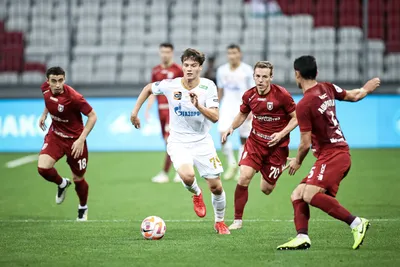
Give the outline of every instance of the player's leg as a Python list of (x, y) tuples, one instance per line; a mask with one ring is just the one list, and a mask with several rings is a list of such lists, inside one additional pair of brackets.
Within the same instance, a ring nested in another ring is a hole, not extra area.
[(194, 210), (196, 214), (200, 217), (204, 217), (206, 214), (206, 208), (203, 199), (201, 190), (197, 183), (197, 182), (193, 165), (194, 164), (192, 155), (190, 150), (191, 149), (180, 143), (167, 143), (167, 151), (171, 158), (173, 165), (181, 179), (182, 183), (186, 189), (190, 192), (194, 194), (193, 197)]
[(213, 209), (214, 209), (215, 222), (214, 227), (218, 234), (230, 234), (230, 232), (228, 228), (224, 222), (225, 211), (226, 207), (226, 195), (219, 177), (211, 177), (214, 175), (210, 175), (209, 178), (206, 178), (207, 183), (209, 188), (211, 192)]
[[(78, 197), (79, 198), (78, 213), (77, 221), (87, 221), (88, 215), (88, 208), (87, 203), (89, 190), (89, 186), (84, 176), (86, 172), (88, 164), (88, 151), (86, 142), (85, 142), (83, 151), (82, 155), (75, 159), (71, 154), (71, 150), (67, 155), (67, 162), (69, 165), (72, 172), (73, 177), (73, 181), (75, 185), (75, 190)], [(71, 145), (72, 147), (72, 142)]]
[[(165, 154), (163, 169), (157, 174), (157, 175), (152, 178), (152, 182), (159, 183), (166, 183), (169, 181), (168, 174), (169, 170), (171, 166), (172, 162), (168, 153)], [(162, 111), (163, 112), (159, 112), (159, 117), (162, 134), (163, 137), (166, 143), (169, 133), (169, 116), (168, 112)]]
[(66, 192), (70, 184), (70, 180), (66, 178), (62, 178), (54, 167), (55, 164), (64, 154), (62, 147), (58, 144), (59, 140), (56, 139), (49, 134), (47, 134), (44, 143), (38, 159), (38, 173), (46, 180), (53, 183), (57, 184), (56, 203), (60, 204), (65, 200)]
[[(238, 168), (237, 162), (234, 155), (233, 145), (229, 137), (225, 144), (222, 144), (222, 152), (224, 155), (228, 165), (227, 169), (224, 173), (223, 178), (224, 180), (228, 180), (233, 178), (237, 172)], [(231, 110), (226, 109), (228, 108), (221, 108), (220, 113), (220, 118), (218, 124), (218, 130), (220, 133), (221, 138), (220, 139), (221, 141), (223, 133), (229, 129), (234, 118), (232, 114), (236, 114)]]
[(271, 149), (268, 156), (266, 157), (266, 161), (263, 165), (260, 171), (262, 175), (261, 183), (260, 184), (260, 188), (263, 193), (267, 195), (271, 194), (274, 189), (279, 178), (282, 174), (283, 168), (286, 164), (287, 158), (289, 154), (289, 150), (288, 147), (277, 147)]
[(308, 236), (308, 223), (310, 216), (310, 212), (308, 203), (307, 203), (302, 199), (304, 191), (305, 185), (304, 183), (300, 183), (292, 193), (291, 197), (291, 201), (293, 206), (294, 212), (294, 223), (296, 228), (297, 234), (295, 238), (284, 244), (277, 247), (280, 250), (307, 249), (311, 246), (311, 242)]
[[(240, 144), (238, 152), (238, 162), (240, 162), (242, 156), (244, 151), (244, 146), (248, 137), (250, 134), (252, 126), (251, 124), (252, 120), (251, 119), (247, 119), (239, 128), (240, 142)], [(235, 180), (238, 180), (240, 176), (240, 174), (238, 171), (235, 177)]]

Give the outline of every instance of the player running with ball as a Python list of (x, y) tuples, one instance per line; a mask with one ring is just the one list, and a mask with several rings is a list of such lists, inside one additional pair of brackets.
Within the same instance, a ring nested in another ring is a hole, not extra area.
[[(47, 70), (46, 74), (47, 80), (41, 87), (45, 103), (45, 108), (40, 120), (39, 125), (43, 131), (46, 129), (45, 120), (49, 113), (52, 120), (49, 131), (45, 137), (43, 146), (38, 159), (38, 173), (45, 179), (58, 185), (56, 197), (56, 203), (60, 204), (64, 201), (67, 190), (71, 183), (69, 179), (61, 177), (54, 167), (55, 163), (65, 155), (68, 163), (71, 169), (76, 192), (79, 198), (78, 216), (77, 221), (86, 221), (88, 212), (87, 201), (89, 187), (84, 177), (88, 162), (88, 151), (86, 141), (87, 137), (96, 123), (97, 117), (95, 112), (82, 95), (69, 86), (65, 84), (65, 71), (59, 67), (52, 67)], [(81, 113), (88, 117), (85, 127), (83, 124)]]
[(380, 84), (379, 78), (370, 79), (361, 89), (345, 90), (331, 83), (321, 83), (316, 81), (317, 71), (316, 59), (312, 56), (303, 56), (293, 61), (297, 86), (303, 91), (304, 96), (298, 104), (296, 110), (301, 136), (297, 157), (289, 160), (289, 174), (293, 176), (301, 166), (312, 144), (312, 149), (317, 159), (308, 176), (304, 178), (292, 193), (291, 198), (294, 210), (294, 222), (298, 236), (283, 245), (278, 246), (279, 250), (294, 249), (306, 249), (310, 247), (311, 243), (308, 233), (308, 223), (310, 216), (309, 205), (316, 207), (333, 217), (348, 224), (352, 230), (354, 238), (353, 249), (357, 249), (362, 243), (369, 225), (368, 220), (354, 216), (339, 203), (335, 197), (338, 191), (340, 183), (350, 170), (351, 162), (349, 148), (336, 116), (335, 99), (352, 102), (360, 101), (369, 93), (373, 92)]
[(251, 133), (245, 144), (244, 151), (239, 162), (240, 168), (240, 177), (236, 187), (234, 198), (235, 212), (233, 224), (228, 227), (232, 230), (242, 228), (242, 218), (244, 209), (248, 199), (248, 187), (255, 173), (260, 171), (262, 176), (260, 187), (263, 193), (267, 195), (272, 193), (286, 163), (289, 152), (288, 146), (289, 142), (289, 133), (297, 126), (297, 122), (295, 110), (296, 106), (290, 94), (282, 87), (271, 83), (273, 75), (273, 65), (267, 61), (259, 61), (254, 67), (254, 79), (256, 86), (246, 91), (243, 96), (240, 111), (234, 120), (229, 130), (224, 133), (222, 137), (222, 143), (226, 142), (228, 136), (245, 122), (249, 113), (252, 112), (253, 116)]
[(220, 175), (223, 171), (222, 165), (217, 155), (215, 147), (209, 131), (212, 124), (219, 120), (219, 103), (216, 85), (210, 80), (200, 77), (203, 63), (205, 59), (204, 54), (194, 49), (188, 48), (181, 57), (183, 74), (183, 78), (178, 78), (151, 83), (144, 87), (131, 114), (131, 122), (136, 128), (140, 128), (140, 121), (138, 117), (139, 110), (147, 98), (152, 94), (158, 95), (162, 94), (167, 97), (170, 111), (170, 134), (167, 141), (167, 151), (170, 156), (174, 166), (182, 180), (185, 187), (194, 194), (193, 198), (194, 210), (199, 217), (204, 217), (206, 213), (206, 208), (203, 201), (202, 192), (196, 181), (193, 165), (197, 168), (201, 177), (205, 178), (211, 192), (215, 216), (215, 230), (220, 234), (230, 234), (228, 227), (224, 224), (224, 218), (226, 203), (225, 193), (220, 180)]

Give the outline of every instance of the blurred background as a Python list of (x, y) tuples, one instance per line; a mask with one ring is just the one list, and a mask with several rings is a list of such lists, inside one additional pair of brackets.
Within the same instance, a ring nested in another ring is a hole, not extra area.
[[(339, 117), (350, 145), (358, 147), (400, 146), (400, 35), (400, 1), (395, 0), (158, 0), (0, 0), (0, 151), (39, 151), (44, 133), (36, 126), (43, 107), (39, 86), (45, 79), (45, 71), (48, 67), (59, 65), (67, 71), (67, 82), (84, 95), (98, 112), (99, 120), (89, 139), (91, 150), (163, 150), (164, 146), (155, 105), (152, 117), (144, 125), (142, 131), (135, 131), (128, 120), (136, 97), (145, 84), (151, 80), (151, 69), (159, 63), (158, 47), (161, 42), (172, 42), (175, 47), (175, 61), (180, 63), (179, 57), (183, 50), (189, 47), (197, 48), (205, 53), (207, 58), (203, 70), (207, 77), (213, 78), (217, 67), (226, 62), (226, 46), (232, 43), (240, 44), (243, 54), (243, 61), (251, 65), (260, 60), (269, 60), (275, 65), (274, 82), (284, 86), (293, 94), (296, 101), (300, 99), (300, 91), (295, 87), (292, 63), (295, 57), (310, 53), (316, 57), (319, 69), (318, 80), (335, 82), (343, 88), (350, 89), (360, 87), (366, 80), (378, 76), (383, 82), (376, 94), (357, 104), (339, 103)], [(291, 147), (298, 145), (298, 132), (294, 132)], [(218, 145), (218, 134), (214, 127), (212, 133)]]

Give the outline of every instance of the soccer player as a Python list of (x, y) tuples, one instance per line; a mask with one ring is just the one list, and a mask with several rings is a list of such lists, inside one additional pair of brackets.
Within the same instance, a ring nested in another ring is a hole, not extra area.
[[(86, 141), (87, 137), (96, 123), (97, 117), (95, 112), (82, 95), (69, 86), (65, 84), (65, 71), (60, 67), (50, 67), (46, 73), (47, 81), (43, 83), (41, 87), (45, 103), (45, 107), (42, 115), (39, 121), (39, 125), (43, 131), (46, 130), (45, 119), (49, 113), (51, 117), (52, 123), (46, 136), (38, 160), (38, 171), (41, 176), (48, 181), (57, 184), (56, 204), (60, 204), (64, 201), (67, 190), (71, 183), (69, 179), (61, 177), (54, 167), (55, 163), (65, 155), (71, 170), (76, 192), (79, 199), (78, 214), (77, 221), (87, 221), (88, 209), (87, 202), (89, 186), (84, 177), (88, 162), (88, 151)], [(85, 126), (83, 125), (82, 116), (82, 112), (88, 119)]]
[(273, 75), (273, 65), (267, 61), (260, 61), (255, 64), (254, 69), (254, 80), (257, 85), (244, 93), (240, 110), (229, 129), (222, 135), (222, 142), (225, 143), (228, 137), (236, 129), (245, 122), (251, 111), (253, 116), (251, 133), (245, 144), (243, 153), (239, 163), (240, 167), (240, 176), (235, 190), (234, 201), (235, 208), (234, 221), (229, 227), (230, 231), (242, 228), (242, 222), (243, 212), (248, 199), (248, 187), (255, 173), (260, 171), (262, 176), (260, 186), (262, 192), (267, 195), (272, 193), (286, 163), (289, 152), (288, 146), (289, 142), (289, 134), (297, 125), (296, 113), (295, 110), (296, 106), (290, 94), (283, 87), (271, 83)]
[[(174, 48), (171, 43), (162, 43), (159, 47), (159, 52), (161, 63), (152, 69), (152, 82), (160, 81), (166, 79), (172, 79), (178, 77), (182, 77), (183, 73), (180, 65), (173, 62), (173, 52)], [(169, 110), (167, 98), (163, 95), (157, 95), (158, 110), (160, 123), (161, 127), (162, 135), (166, 143), (169, 134)], [(169, 181), (168, 174), (171, 165), (171, 161), (170, 156), (166, 153), (165, 157), (163, 170), (158, 173), (157, 175), (152, 178), (152, 182), (159, 183), (166, 183)], [(151, 95), (148, 100), (148, 104), (146, 110), (146, 119), (150, 118), (150, 110), (155, 100), (155, 96)], [(177, 172), (173, 181), (176, 182), (180, 182), (181, 180)]]
[(167, 151), (186, 189), (193, 193), (194, 210), (199, 217), (204, 217), (206, 213), (206, 207), (203, 201), (202, 191), (198, 185), (195, 176), (194, 165), (197, 169), (201, 177), (205, 178), (211, 192), (215, 218), (215, 230), (220, 234), (231, 234), (224, 222), (224, 218), (226, 202), (225, 193), (219, 176), (223, 171), (222, 165), (217, 155), (213, 141), (209, 131), (212, 124), (219, 120), (219, 103), (216, 85), (211, 81), (205, 78), (200, 78), (203, 63), (205, 59), (204, 54), (194, 49), (189, 48), (185, 50), (181, 57), (182, 67), (184, 74), (183, 78), (177, 78), (170, 80), (164, 80), (146, 85), (138, 98), (135, 106), (131, 114), (131, 122), (136, 128), (140, 128), (140, 121), (138, 117), (138, 113), (143, 103), (152, 93), (156, 95), (164, 94), (168, 99), (170, 114), (170, 135), (167, 142)]
[(373, 92), (380, 84), (379, 78), (370, 79), (362, 88), (347, 91), (333, 84), (316, 81), (317, 71), (316, 59), (312, 56), (302, 56), (293, 61), (297, 86), (303, 91), (304, 96), (298, 104), (296, 111), (301, 135), (301, 139), (296, 158), (290, 159), (288, 166), (290, 175), (294, 175), (301, 166), (312, 144), (312, 149), (317, 159), (308, 176), (304, 178), (292, 193), (291, 198), (294, 210), (294, 221), (297, 233), (297, 237), (282, 245), (278, 246), (278, 249), (306, 249), (310, 247), (311, 243), (308, 233), (308, 223), (310, 216), (309, 205), (316, 207), (333, 217), (348, 224), (352, 230), (354, 239), (353, 249), (357, 249), (362, 243), (369, 225), (369, 221), (363, 218), (356, 217), (343, 207), (335, 198), (341, 181), (350, 170), (351, 162), (348, 145), (339, 124), (336, 114), (335, 99), (352, 102), (360, 101), (369, 93)]
[[(253, 72), (253, 68), (249, 65), (241, 61), (242, 56), (240, 47), (236, 44), (232, 44), (227, 47), (228, 62), (217, 69), (217, 83), (220, 102), (221, 100), (220, 119), (218, 125), (218, 129), (222, 137), (223, 133), (227, 131), (231, 125), (236, 115), (239, 111), (242, 97), (245, 91), (253, 87), (254, 87)], [(228, 180), (238, 174), (238, 166), (234, 155), (232, 143), (228, 141), (222, 145), (222, 151), (228, 162), (228, 168), (224, 174), (224, 179)], [(238, 161), (239, 161), (244, 148), (244, 144), (250, 133), (251, 127), (251, 114), (239, 128), (240, 141), (241, 143), (238, 154)], [(240, 178), (237, 175), (236, 178)]]

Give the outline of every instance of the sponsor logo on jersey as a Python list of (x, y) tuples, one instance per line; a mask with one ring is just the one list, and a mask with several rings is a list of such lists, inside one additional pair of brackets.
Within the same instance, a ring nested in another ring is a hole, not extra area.
[(257, 98), (258, 101), (264, 101), (262, 102), (266, 101), (266, 98)]
[(178, 91), (175, 91), (173, 94), (175, 100), (181, 100), (182, 98), (182, 92)]
[(327, 94), (326, 93), (320, 96), (318, 97), (323, 100), (323, 99), (327, 98)]
[(199, 88), (206, 90), (208, 89), (208, 86), (203, 85), (199, 85)]
[(267, 102), (267, 109), (269, 110), (273, 110), (273, 102)]
[(174, 111), (177, 116), (190, 117), (200, 116), (201, 115), (200, 111), (188, 111), (182, 110), (181, 104), (178, 105), (178, 106), (174, 108)]
[(64, 105), (58, 104), (58, 110), (59, 112), (63, 112), (64, 110)]

